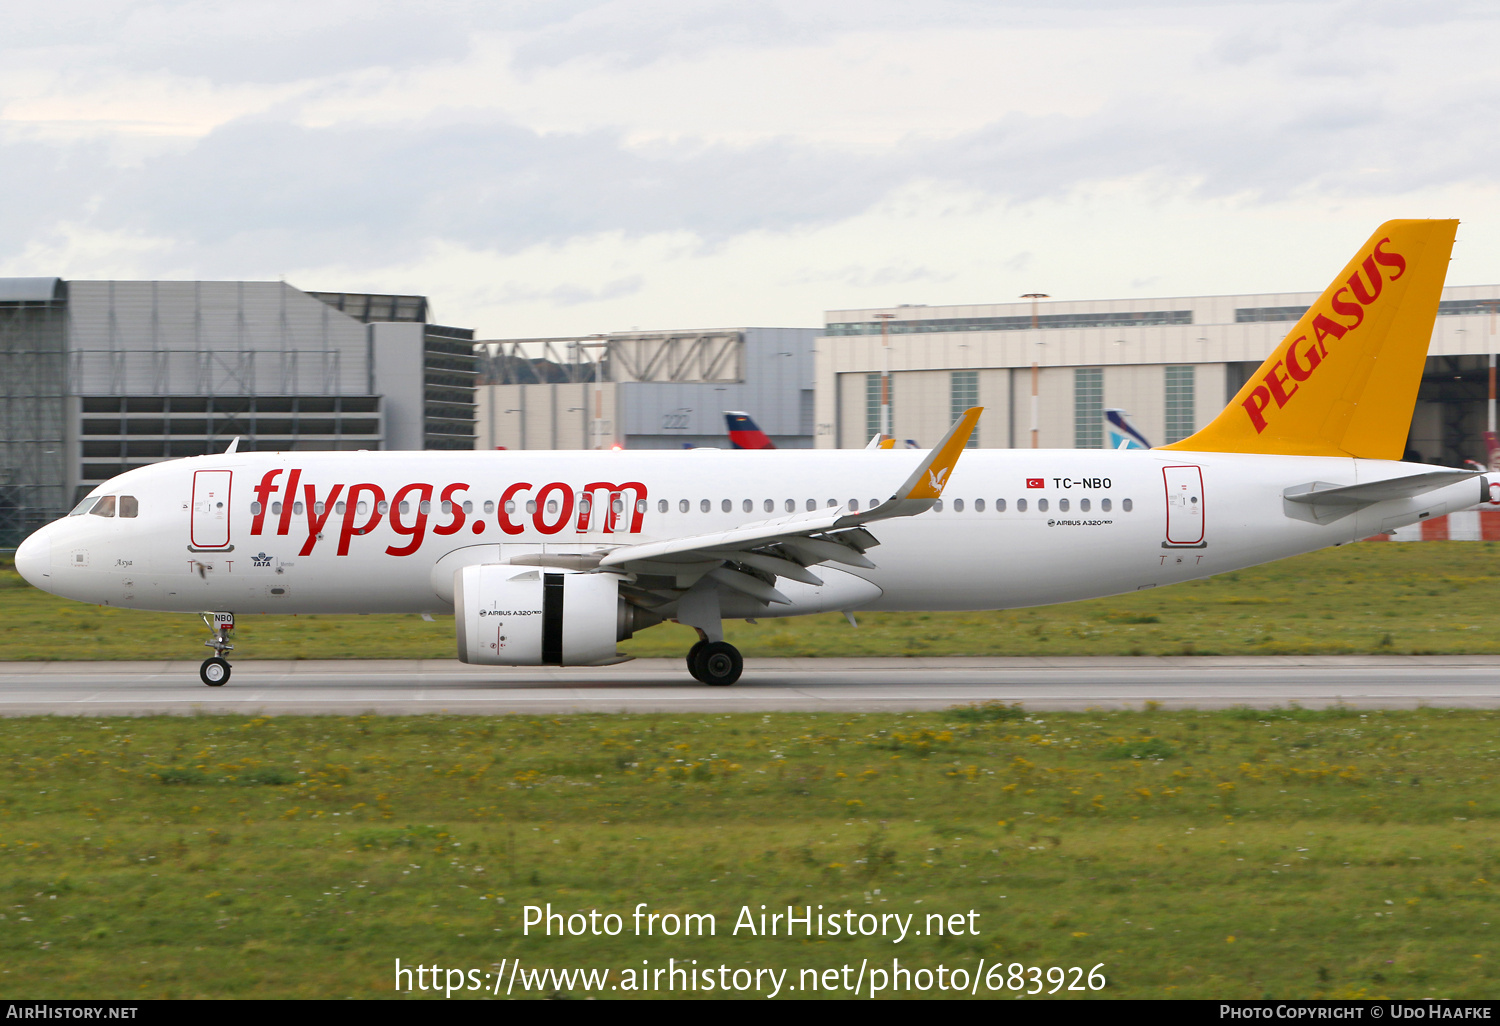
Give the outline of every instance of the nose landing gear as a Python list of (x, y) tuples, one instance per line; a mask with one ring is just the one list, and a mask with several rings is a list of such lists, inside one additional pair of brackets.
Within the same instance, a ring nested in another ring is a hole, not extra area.
[(214, 638), (204, 642), (205, 646), (213, 648), (216, 655), (204, 660), (200, 667), (200, 677), (204, 684), (213, 687), (223, 686), (230, 679), (231, 667), (224, 655), (235, 647), (228, 639), (234, 624), (233, 613), (202, 613), (205, 624), (214, 632)]

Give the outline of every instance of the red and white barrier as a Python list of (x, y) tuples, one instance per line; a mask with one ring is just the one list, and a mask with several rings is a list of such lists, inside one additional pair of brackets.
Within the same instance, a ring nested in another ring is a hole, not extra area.
[(1369, 541), (1419, 541), (1442, 540), (1465, 541), (1500, 541), (1500, 510), (1466, 510), (1438, 517), (1394, 530), (1388, 534), (1379, 534), (1363, 540)]

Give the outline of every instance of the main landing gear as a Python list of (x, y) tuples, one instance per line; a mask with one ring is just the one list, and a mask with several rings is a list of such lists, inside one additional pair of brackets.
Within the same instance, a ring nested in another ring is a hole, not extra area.
[(705, 639), (698, 642), (691, 648), (687, 656), (687, 664), (690, 674), (699, 681), (707, 685), (725, 686), (734, 684), (740, 678), (743, 668), (743, 659), (738, 650), (727, 642), (712, 642)]
[(216, 687), (224, 685), (229, 680), (231, 673), (230, 663), (224, 658), (225, 653), (233, 649), (234, 645), (228, 640), (229, 632), (233, 630), (234, 620), (232, 613), (203, 613), (202, 617), (205, 623), (215, 635), (212, 639), (204, 642), (205, 646), (213, 648), (216, 655), (204, 660), (200, 667), (200, 677), (205, 685)]

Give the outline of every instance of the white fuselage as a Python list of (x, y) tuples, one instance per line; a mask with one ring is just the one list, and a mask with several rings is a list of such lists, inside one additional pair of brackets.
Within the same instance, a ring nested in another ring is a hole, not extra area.
[[(132, 471), (97, 488), (94, 494), (135, 497), (137, 516), (71, 515), (38, 531), (17, 552), (17, 567), (31, 584), (85, 602), (148, 610), (254, 613), (450, 612), (453, 572), (468, 564), (508, 562), (518, 556), (594, 553), (624, 545), (703, 534), (810, 508), (885, 500), (922, 459), (923, 453), (887, 451), (700, 451), (236, 453), (182, 459)], [(821, 608), (912, 610), (994, 609), (1055, 603), (1161, 586), (1339, 544), (1478, 503), (1481, 486), (1470, 480), (1412, 498), (1384, 501), (1322, 526), (1288, 515), (1282, 491), (1309, 483), (1358, 484), (1414, 473), (1413, 465), (1356, 459), (1128, 450), (969, 450), (944, 488), (942, 509), (872, 524), (874, 570), (842, 566), (819, 573), (859, 577), (836, 598), (769, 608), (755, 615), (793, 615)]]

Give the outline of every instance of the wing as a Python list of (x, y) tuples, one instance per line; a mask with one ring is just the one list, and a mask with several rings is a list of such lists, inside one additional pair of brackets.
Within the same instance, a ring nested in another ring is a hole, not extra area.
[(947, 434), (889, 499), (868, 511), (853, 513), (838, 507), (743, 524), (726, 531), (621, 547), (601, 556), (596, 568), (638, 575), (637, 587), (625, 588), (640, 605), (659, 606), (675, 601), (680, 593), (706, 575), (725, 587), (770, 604), (791, 603), (774, 585), (778, 576), (819, 586), (823, 582), (808, 568), (827, 562), (870, 568), (876, 566), (864, 553), (880, 543), (868, 527), (882, 521), (926, 512), (936, 503), (983, 410), (977, 407), (966, 410)]

